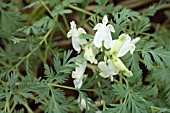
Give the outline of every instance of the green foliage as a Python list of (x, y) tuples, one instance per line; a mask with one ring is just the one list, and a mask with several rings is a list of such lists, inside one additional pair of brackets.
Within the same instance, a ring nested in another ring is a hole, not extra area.
[(22, 26), (23, 24), (22, 20), (23, 22), (23, 20), (22, 16), (18, 13), (14, 11), (10, 11), (6, 9), (8, 9), (7, 4), (6, 4), (2, 2), (1, 1), (2, 6), (0, 6), (0, 31), (3, 33), (1, 34), (0, 32), (0, 37), (2, 35), (3, 37), (3, 34), (11, 34), (16, 31), (16, 29)]
[(115, 23), (113, 23), (115, 28), (115, 31), (118, 31), (114, 34), (116, 38), (117, 36), (118, 38), (118, 36), (125, 27), (126, 29), (127, 23), (128, 23), (133, 19), (138, 17), (140, 15), (138, 13), (133, 11), (129, 9), (125, 9), (127, 8), (124, 9), (119, 12), (112, 13), (112, 14), (114, 18)]
[(149, 18), (144, 17), (140, 17), (136, 19), (133, 19), (131, 23), (130, 28), (131, 29), (134, 31), (135, 35), (136, 36), (137, 36), (142, 33), (150, 29), (150, 23)]
[[(118, 98), (122, 99), (126, 99), (124, 101), (124, 103), (118, 105), (114, 104), (112, 104), (110, 105), (114, 107), (113, 108), (109, 108), (108, 111), (106, 110), (107, 112), (105, 113), (110, 113), (111, 111), (116, 112), (123, 113), (129, 111), (131, 111), (131, 113), (147, 113), (146, 107), (147, 109), (147, 104), (146, 102), (141, 96), (138, 92), (134, 92), (133, 90), (129, 88), (124, 85), (122, 86), (118, 84), (114, 84), (116, 85), (113, 85), (113, 89), (115, 92), (115, 93), (118, 97)], [(116, 90), (119, 89), (121, 90)]]
[(43, 34), (49, 29), (53, 22), (54, 21), (47, 16), (44, 17), (37, 21), (31, 26), (25, 26), (17, 30), (19, 33), (20, 31), (26, 34), (27, 35), (39, 35)]
[(81, 58), (75, 57), (74, 59), (74, 57), (70, 59), (69, 58), (72, 52), (73, 51), (68, 51), (68, 53), (64, 52), (63, 60), (62, 64), (61, 61), (59, 53), (56, 53), (54, 59), (54, 68), (56, 72), (54, 72), (54, 70), (46, 64), (44, 66), (45, 70), (44, 74), (45, 72), (45, 76), (49, 79), (49, 81), (53, 82), (51, 81), (55, 80), (59, 83), (64, 83), (67, 79), (68, 76), (67, 75), (72, 72), (73, 68), (76, 66), (74, 62), (77, 60), (81, 60)]
[(162, 67), (166, 64), (167, 65), (169, 65), (168, 61), (169, 62), (170, 55), (169, 57), (170, 53), (170, 52), (166, 50), (162, 47), (156, 48), (154, 50), (154, 47), (156, 47), (156, 43), (152, 41), (150, 42), (148, 42), (146, 43), (141, 51), (142, 51), (142, 56), (144, 59), (145, 64), (147, 67), (147, 69), (151, 70), (153, 65), (154, 60), (160, 67)]
[(126, 106), (123, 102), (123, 104), (112, 104), (110, 105), (114, 108), (107, 108), (106, 111), (102, 112), (105, 113), (114, 113), (112, 112), (119, 113), (125, 113), (125, 112), (129, 113), (129, 110), (128, 112)]
[(1, 10), (1, 20), (0, 18), (1, 22), (0, 24), (1, 26), (0, 25), (1, 29), (9, 30), (11, 32), (15, 30), (21, 26), (22, 24), (23, 23), (19, 22), (19, 18), (16, 13), (12, 12), (8, 12), (3, 10)]
[(166, 2), (162, 0), (158, 3), (156, 3), (150, 6), (150, 7), (143, 11), (142, 15), (145, 16), (154, 16), (154, 14), (162, 8), (165, 4), (163, 3)]
[(133, 71), (134, 75), (137, 75), (135, 76), (140, 75), (141, 75), (141, 72), (139, 64), (139, 58), (140, 58), (139, 54), (135, 52), (133, 55), (129, 54), (127, 54), (127, 55), (123, 57), (123, 61), (125, 61), (125, 62), (129, 68)]
[[(86, 93), (79, 91), (80, 102), (78, 103), (81, 103), (84, 99), (86, 106), (85, 105), (86, 109), (85, 113), (94, 113), (96, 111), (95, 108), (91, 105), (94, 104), (92, 100), (89, 98), (88, 97)], [(83, 99), (83, 100), (82, 101), (82, 99)]]
[(61, 5), (58, 5), (53, 9), (52, 14), (53, 18), (56, 14), (62, 15), (65, 14), (69, 14), (73, 12), (69, 9), (63, 9), (65, 8)]

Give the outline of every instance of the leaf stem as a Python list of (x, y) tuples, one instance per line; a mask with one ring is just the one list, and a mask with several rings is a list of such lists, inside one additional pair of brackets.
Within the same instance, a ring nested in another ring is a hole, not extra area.
[(10, 110), (9, 99), (8, 100), (7, 98), (5, 107), (7, 110), (8, 113)]
[(12, 113), (15, 107), (16, 107), (16, 103), (15, 102), (12, 106), (11, 111), (10, 109), (10, 113)]
[(48, 85), (57, 87), (67, 89), (79, 91), (79, 90), (84, 91), (90, 91), (95, 92), (95, 90), (93, 89), (80, 89), (72, 87), (61, 85), (51, 83), (49, 84)]
[(69, 30), (69, 25), (65, 15), (62, 15), (62, 17), (63, 19), (67, 30)]
[(72, 9), (76, 10), (89, 15), (92, 16), (94, 14), (90, 12), (80, 8), (72, 5), (67, 6)]
[(22, 103), (25, 107), (27, 109), (28, 113), (34, 113), (31, 108), (26, 104), (28, 103)]
[(60, 23), (58, 23), (58, 12), (57, 15), (56, 13), (57, 19), (55, 18), (50, 10), (45, 3), (41, 0), (39, 0), (40, 2), (44, 7), (53, 19), (55, 20), (58, 27), (62, 33), (66, 36), (66, 33), (64, 29), (62, 28)]

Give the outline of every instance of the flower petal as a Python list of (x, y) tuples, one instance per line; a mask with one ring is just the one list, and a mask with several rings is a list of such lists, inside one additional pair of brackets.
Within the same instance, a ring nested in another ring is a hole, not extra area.
[(71, 23), (70, 21), (71, 29), (76, 29), (76, 25), (74, 21), (72, 21)]
[(112, 40), (112, 37), (110, 31), (107, 27), (103, 27), (105, 28), (102, 28), (100, 33), (100, 37), (103, 38), (104, 42), (104, 46), (107, 50), (108, 49), (111, 47), (109, 45)]
[(111, 60), (108, 60), (108, 64), (105, 63), (107, 62), (102, 61), (98, 63), (98, 65), (99, 69), (103, 72), (100, 72), (99, 76), (100, 75), (105, 78), (110, 77), (114, 75), (118, 74), (119, 70), (119, 69), (116, 68), (113, 64)]
[(77, 62), (75, 63), (79, 66), (77, 68), (76, 66), (76, 71), (78, 75), (83, 75), (85, 71), (87, 64), (87, 62), (85, 61), (83, 62), (79, 63), (81, 62)]
[(76, 66), (75, 71), (72, 72), (72, 78), (81, 79), (82, 79), (86, 68), (87, 62), (86, 61), (82, 62), (84, 63), (76, 62), (77, 68)]
[(108, 25), (107, 26), (111, 32), (115, 32), (115, 31), (114, 27), (110, 24)]
[(67, 38), (70, 38), (72, 35), (72, 30), (70, 30), (67, 34)]
[(111, 49), (114, 45), (118, 40), (119, 39), (114, 39), (116, 40), (112, 40), (109, 44), (109, 46)]
[(124, 42), (124, 43), (120, 49), (120, 50), (117, 55), (117, 57), (121, 57), (125, 55), (131, 48), (133, 45), (130, 41), (128, 41)]
[(126, 34), (126, 41), (131, 41), (131, 36), (130, 38), (129, 34)]
[(92, 47), (85, 47), (84, 50), (85, 50), (84, 57), (86, 60), (90, 61), (90, 63), (94, 63), (95, 59), (95, 57), (92, 50)]
[(102, 23), (98, 23), (93, 29), (94, 30), (98, 30), (102, 25)]
[(99, 28), (94, 37), (94, 45), (98, 48), (102, 47), (102, 43), (103, 39), (101, 36), (100, 30)]
[(79, 43), (77, 42), (76, 41), (76, 40), (72, 38), (72, 45), (75, 50), (79, 53), (80, 53), (81, 48)]
[(81, 49), (81, 46), (87, 43), (86, 39), (81, 39), (80, 36), (82, 33), (86, 34), (85, 30), (82, 28), (78, 28), (77, 30), (75, 22), (73, 21), (69, 23), (71, 24), (71, 30), (67, 33), (67, 37), (72, 37), (72, 45), (75, 50), (79, 53)]
[(137, 37), (131, 41), (135, 44), (140, 40), (140, 37)]
[(105, 26), (108, 22), (108, 20), (107, 15), (105, 15), (102, 20), (102, 22)]
[(82, 28), (78, 28), (78, 35), (85, 34), (86, 34), (86, 31)]
[(111, 43), (107, 41), (104, 41), (104, 46), (106, 49), (110, 49), (111, 48), (109, 44)]
[(73, 81), (73, 82), (75, 86), (75, 88), (81, 88), (82, 84), (83, 84), (82, 79), (76, 79), (74, 80)]
[(78, 78), (78, 76), (76, 72), (74, 70), (72, 73), (72, 78)]
[(134, 51), (136, 47), (133, 43), (130, 50), (131, 55), (132, 54), (133, 54)]

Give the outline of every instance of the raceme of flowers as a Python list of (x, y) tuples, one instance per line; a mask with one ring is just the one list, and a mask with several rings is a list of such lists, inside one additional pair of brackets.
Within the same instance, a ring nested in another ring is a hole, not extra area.
[[(110, 78), (112, 82), (113, 80), (113, 76), (119, 74), (119, 72), (121, 72), (126, 76), (128, 77), (133, 76), (133, 73), (129, 70), (128, 69), (121, 60), (120, 57), (122, 57), (128, 53), (129, 52), (129, 50), (132, 55), (135, 50), (135, 44), (140, 40), (139, 36), (134, 39), (130, 39), (132, 38), (127, 34), (119, 34), (121, 35), (117, 39), (113, 40), (112, 37), (111, 33), (115, 33), (116, 32), (114, 28), (111, 24), (108, 24), (108, 19), (106, 15), (103, 18), (102, 23), (99, 23), (92, 29), (96, 31), (96, 32), (94, 36), (94, 39), (90, 39), (86, 40), (85, 38), (81, 38), (81, 34), (86, 34), (86, 31), (82, 28), (76, 28), (76, 25), (74, 21), (70, 22), (71, 28), (71, 30), (67, 33), (67, 37), (70, 38), (71, 36), (72, 40), (72, 45), (75, 50), (79, 55), (81, 51), (81, 53), (84, 54), (84, 61), (78, 61), (76, 62), (77, 68), (76, 66), (75, 71), (72, 72), (72, 77), (74, 80), (73, 82), (75, 86), (75, 88), (79, 88), (81, 87), (83, 83), (84, 73), (86, 68), (87, 62), (88, 61), (92, 64), (96, 64), (100, 70), (99, 75), (104, 78)], [(99, 54), (104, 54), (104, 56), (103, 61), (96, 59), (96, 55), (98, 55)]]

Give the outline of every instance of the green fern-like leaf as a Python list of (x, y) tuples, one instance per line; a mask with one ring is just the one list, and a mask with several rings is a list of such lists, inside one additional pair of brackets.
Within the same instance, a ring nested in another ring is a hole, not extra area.
[(135, 36), (137, 36), (145, 31), (149, 30), (151, 23), (150, 25), (150, 21), (149, 18), (145, 17), (138, 17), (137, 19), (133, 19), (130, 26), (130, 29), (134, 30)]
[(22, 19), (18, 16), (17, 17), (17, 13), (13, 12), (11, 12), (5, 11), (1, 9), (0, 12), (0, 29), (4, 29), (8, 31), (9, 32), (13, 32), (17, 30), (17, 28), (21, 27), (23, 24), (24, 23), (19, 21)]
[(130, 22), (130, 20), (138, 17), (140, 15), (138, 13), (133, 11), (129, 9), (125, 9), (127, 8), (123, 9), (122, 11), (118, 12), (112, 14), (114, 18), (115, 23), (113, 23), (115, 28), (116, 33), (114, 34), (116, 38), (117, 38), (121, 31), (125, 28), (126, 28), (128, 22)]
[(147, 43), (146, 43), (141, 51), (142, 51), (142, 56), (144, 59), (145, 65), (146, 65), (148, 70), (151, 70), (153, 65), (153, 62), (156, 62), (159, 66), (163, 67), (165, 65), (163, 64), (169, 65), (168, 61), (169, 63), (170, 61), (170, 52), (166, 50), (161, 47), (157, 48), (154, 49), (154, 48), (156, 45), (156, 43), (151, 41)]
[(152, 16), (165, 5), (161, 0), (159, 3), (156, 3), (150, 6), (150, 7), (143, 11), (142, 15), (145, 16)]
[(122, 104), (112, 104), (110, 105), (114, 108), (106, 108), (106, 110), (102, 113), (129, 113), (127, 109), (125, 104), (124, 103)]

